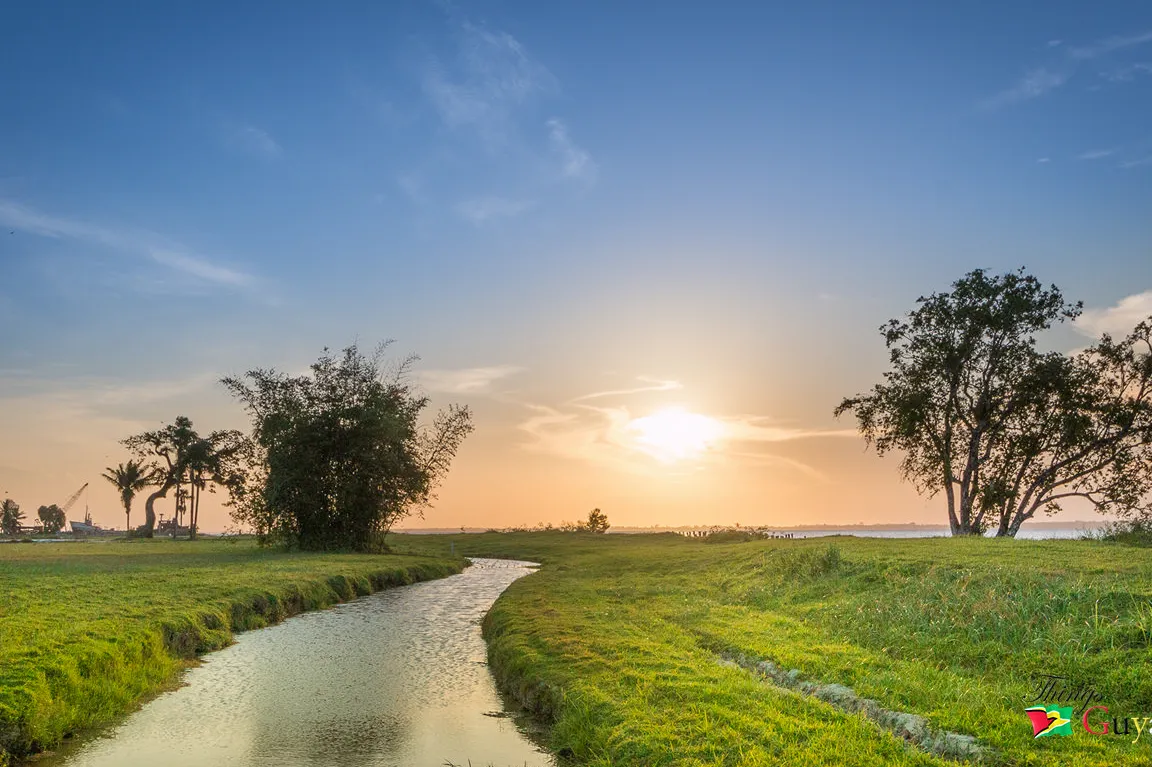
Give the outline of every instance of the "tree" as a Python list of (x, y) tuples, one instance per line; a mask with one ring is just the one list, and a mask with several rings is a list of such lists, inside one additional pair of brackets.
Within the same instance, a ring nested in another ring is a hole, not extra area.
[(977, 269), (954, 283), (952, 292), (922, 297), (904, 320), (892, 320), (880, 329), (890, 353), (891, 368), (870, 393), (845, 399), (834, 412), (854, 411), (866, 441), (880, 453), (902, 451), (902, 475), (931, 496), (944, 490), (952, 535), (982, 534), (994, 526), (998, 536), (1015, 536), (1022, 524), (1038, 512), (1055, 513), (1064, 498), (1087, 498), (1098, 510), (1139, 514), (1152, 483), (1152, 360), (1148, 322), (1119, 344), (1104, 336), (1095, 346), (1072, 356), (1037, 351), (1035, 334), (1080, 314), (1080, 304), (1067, 303), (1055, 285), (1045, 289), (1038, 280), (1022, 271), (993, 277)]
[(590, 512), (584, 525), (584, 529), (589, 532), (596, 533), (606, 533), (610, 526), (608, 518), (599, 508), (595, 508)]
[(223, 487), (237, 495), (242, 492), (251, 458), (251, 444), (246, 436), (237, 430), (216, 431), (206, 438), (195, 439), (186, 452), (187, 481), (189, 486), (187, 501), (189, 536), (192, 540), (198, 536), (199, 507), (202, 491), (206, 489), (213, 494), (216, 487)]
[(10, 536), (15, 536), (20, 532), (21, 524), (24, 518), (24, 514), (20, 510), (20, 506), (16, 502), (9, 498), (4, 500), (2, 505), (0, 505), (0, 532)]
[(472, 428), (469, 408), (451, 405), (422, 428), (418, 418), (430, 402), (405, 381), (415, 357), (404, 358), (389, 374), (381, 368), (385, 344), (371, 357), (364, 356), (354, 344), (336, 358), (326, 349), (307, 375), (293, 377), (271, 370), (253, 370), (241, 378), (225, 378), (223, 383), (244, 404), (252, 419), (257, 461), (233, 514), (237, 521), (254, 527), (262, 536), (305, 549), (376, 550), (383, 547), (386, 534), (395, 523), (430, 503), (458, 448)]
[(66, 513), (56, 504), (46, 505), (39, 506), (38, 515), (44, 532), (54, 534), (63, 529), (66, 523)]
[(173, 424), (124, 439), (123, 443), (143, 461), (149, 462), (152, 472), (150, 484), (158, 487), (146, 500), (145, 537), (154, 537), (156, 518), (154, 505), (156, 500), (165, 496), (175, 486), (184, 480), (190, 469), (206, 471), (213, 479), (218, 479), (232, 488), (244, 474), (243, 461), (248, 452), (244, 435), (236, 430), (213, 431), (208, 437), (202, 437), (194, 430), (190, 419), (180, 415)]
[(142, 460), (130, 460), (126, 463), (121, 463), (116, 467), (107, 467), (105, 471), (101, 476), (111, 483), (118, 490), (126, 515), (126, 531), (131, 532), (132, 528), (130, 523), (132, 503), (137, 493), (154, 483), (157, 479), (155, 467), (147, 464)]

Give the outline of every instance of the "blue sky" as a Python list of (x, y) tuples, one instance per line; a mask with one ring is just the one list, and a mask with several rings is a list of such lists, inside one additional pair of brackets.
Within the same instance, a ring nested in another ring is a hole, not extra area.
[[(1094, 310), (1082, 331), (1115, 328), (1152, 310), (1152, 10), (1146, 3), (813, 3), (784, 8), (762, 3), (348, 3), (334, 9), (305, 3), (90, 4), (7, 4), (0, 17), (0, 430), (21, 434), (21, 447), (0, 452), (0, 489), (49, 496), (120, 456), (114, 435), (185, 411), (211, 428), (239, 417), (213, 380), (258, 365), (300, 370), (324, 347), (391, 338), (424, 357), (424, 383), (437, 397), (455, 395), (477, 408), (479, 430), (432, 519), (451, 523), (503, 513), (520, 522), (576, 514), (608, 497), (637, 522), (657, 522), (687, 480), (604, 469), (571, 445), (604, 442), (606, 412), (578, 413), (571, 404), (593, 394), (638, 389), (612, 405), (630, 418), (671, 402), (746, 424), (771, 422), (804, 438), (763, 438), (752, 465), (702, 469), (692, 480), (698, 493), (670, 516), (737, 514), (772, 521), (806, 497), (822, 515), (834, 514), (855, 482), (873, 483), (866, 516), (932, 519), (939, 511), (897, 484), (891, 466), (861, 452), (830, 416), (837, 399), (866, 387), (884, 367), (877, 325), (972, 268), (1027, 268)], [(520, 497), (500, 499), (485, 477), (517, 475), (525, 464), (535, 472)], [(535, 419), (543, 413), (578, 436), (556, 448)], [(558, 486), (573, 508), (541, 499)], [(1075, 345), (1084, 335), (1066, 331), (1056, 342)]]

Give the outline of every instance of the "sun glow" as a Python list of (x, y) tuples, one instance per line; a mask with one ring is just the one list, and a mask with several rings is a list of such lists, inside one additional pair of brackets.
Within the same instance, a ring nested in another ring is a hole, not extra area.
[(650, 415), (632, 420), (628, 425), (629, 431), (634, 433), (638, 447), (661, 461), (672, 462), (699, 456), (724, 435), (724, 425), (715, 419), (678, 408), (669, 408)]

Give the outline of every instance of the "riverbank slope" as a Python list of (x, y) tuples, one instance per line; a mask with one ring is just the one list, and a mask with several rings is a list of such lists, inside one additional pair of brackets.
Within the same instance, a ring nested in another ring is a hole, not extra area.
[(264, 626), (303, 611), (317, 609), (391, 586), (460, 573), (466, 562), (457, 556), (324, 554), (261, 549), (250, 539), (235, 540), (156, 541), (0, 545), (0, 762), (51, 747), (69, 734), (111, 721), (175, 680), (179, 671), (196, 655), (229, 645), (235, 632)]
[(491, 667), (502, 685), (551, 724), (551, 747), (585, 765), (940, 765), (967, 762), (1013, 765), (1146, 765), (1152, 763), (1152, 739), (1129, 722), (1128, 736), (1088, 734), (1076, 710), (1071, 735), (1036, 738), (1025, 710), (1036, 683), (1048, 673), (1094, 689), (1110, 711), (1091, 714), (1096, 729), (1112, 717), (1152, 717), (1152, 555), (1146, 550), (1093, 541), (1046, 541), (836, 538), (715, 544), (669, 535), (605, 536), (553, 533), (464, 535), (403, 537), (397, 544), (413, 551), (455, 551), (473, 555), (516, 557), (544, 563), (540, 571), (511, 585), (484, 621)]

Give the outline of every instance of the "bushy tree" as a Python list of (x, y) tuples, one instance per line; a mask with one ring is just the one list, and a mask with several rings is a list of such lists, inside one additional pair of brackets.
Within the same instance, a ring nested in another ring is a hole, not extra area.
[(953, 291), (920, 298), (918, 308), (880, 328), (890, 352), (891, 369), (869, 393), (843, 400), (835, 413), (854, 412), (866, 439), (881, 455), (894, 449), (903, 453), (902, 474), (930, 496), (944, 490), (952, 535), (981, 534), (994, 527), (998, 536), (1014, 536), (1037, 512), (1055, 513), (1064, 499), (1079, 497), (1089, 501), (1099, 510), (1130, 514), (1148, 512), (1147, 495), (1152, 486), (1152, 348), (1148, 321), (1119, 343), (1106, 336), (1090, 348), (1071, 356), (1037, 350), (1035, 334), (1080, 314), (1080, 304), (1069, 303), (1055, 286), (1046, 287), (1023, 270), (995, 277), (977, 269), (953, 284)]
[(64, 528), (66, 521), (66, 515), (63, 509), (55, 504), (40, 506), (38, 510), (38, 517), (41, 522), (42, 528), (45, 533), (55, 534)]
[(364, 551), (380, 549), (391, 526), (431, 501), (461, 442), (472, 429), (470, 410), (451, 404), (423, 428), (418, 420), (430, 401), (410, 387), (406, 376), (415, 356), (396, 364), (390, 373), (382, 369), (384, 345), (368, 358), (353, 344), (336, 357), (326, 349), (307, 375), (291, 376), (271, 370), (253, 370), (241, 378), (225, 378), (223, 384), (244, 403), (253, 421), (253, 441), (258, 451), (257, 469), (250, 477), (246, 493), (233, 512), (236, 519), (274, 540), (308, 549), (350, 549)]
[(595, 533), (606, 533), (610, 526), (608, 518), (599, 508), (594, 508), (589, 514), (584, 526), (585, 531)]
[(24, 517), (19, 505), (13, 500), (9, 498), (4, 500), (2, 505), (0, 505), (0, 532), (10, 536), (14, 536), (18, 534)]

